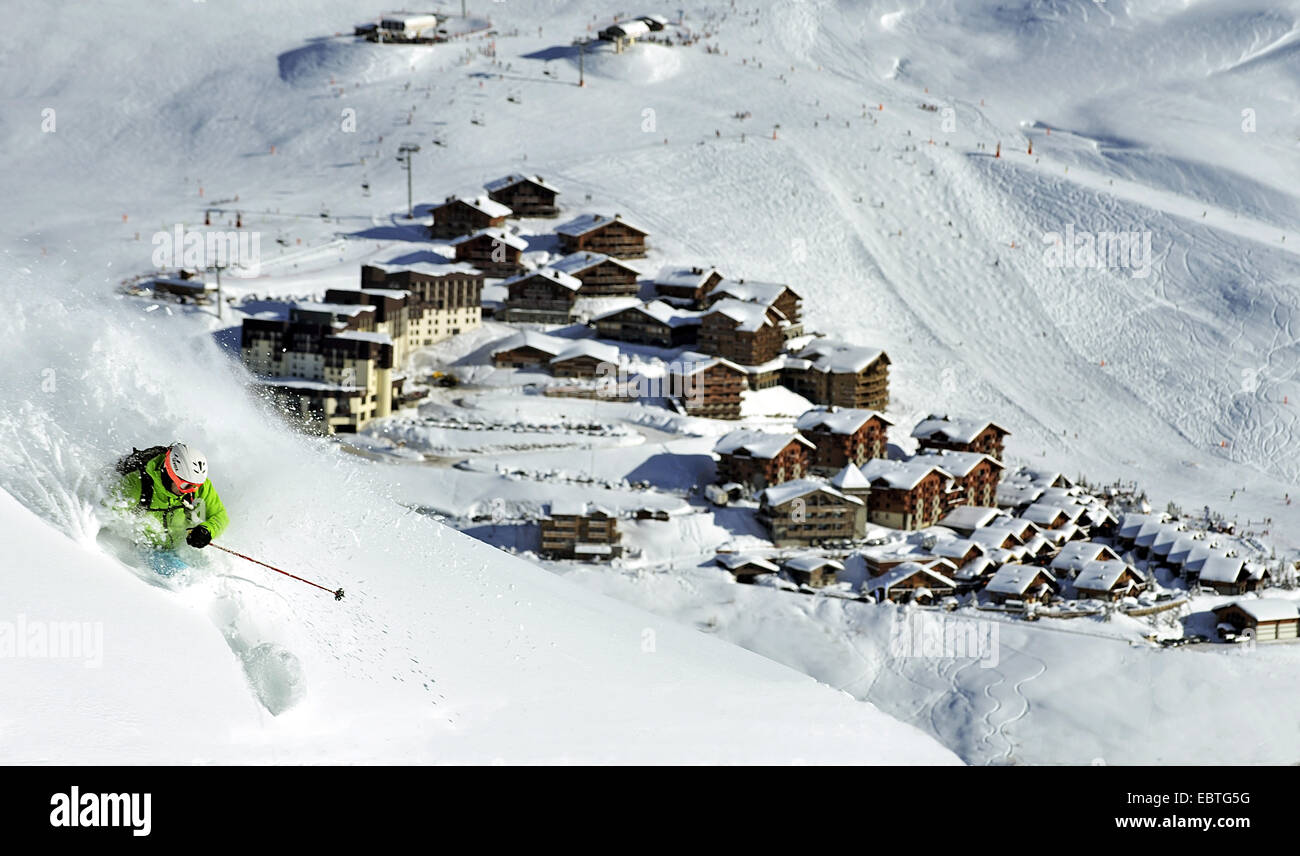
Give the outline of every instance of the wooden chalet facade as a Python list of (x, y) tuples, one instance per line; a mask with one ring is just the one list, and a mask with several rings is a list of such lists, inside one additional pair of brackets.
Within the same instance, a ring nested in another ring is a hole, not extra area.
[(938, 454), (917, 456), (921, 459), (933, 458), (934, 462), (953, 476), (955, 487), (961, 492), (963, 499), (960, 505), (991, 506), (996, 503), (997, 491), (1005, 467), (1000, 461), (986, 454), (967, 452), (943, 452)]
[(887, 451), (887, 428), (894, 423), (876, 411), (822, 407), (805, 412), (796, 422), (795, 428), (817, 447), (812, 472), (828, 475), (838, 472), (849, 464), (860, 465), (873, 458), (885, 458)]
[(547, 183), (539, 175), (528, 176), (517, 174), (512, 174), (489, 182), (484, 185), (490, 199), (511, 209), (513, 217), (553, 218), (559, 215), (559, 209), (557, 203), (558, 189)]
[(797, 479), (768, 486), (761, 494), (758, 521), (768, 528), (771, 540), (779, 546), (813, 545), (831, 541), (839, 541), (861, 538), (865, 532), (866, 508), (862, 500), (846, 495), (822, 482), (804, 479)]
[(508, 279), (501, 284), (508, 290), (504, 310), (500, 313), (503, 320), (520, 323), (567, 324), (572, 323), (574, 310), (581, 284), (576, 278), (550, 268), (544, 268)]
[(733, 420), (741, 418), (742, 393), (747, 387), (747, 375), (742, 367), (721, 358), (716, 358), (702, 363), (690, 363), (670, 369), (668, 376), (670, 393), (678, 397), (687, 415), (707, 418)]
[(643, 258), (647, 251), (646, 241), (648, 233), (628, 223), (616, 213), (613, 218), (601, 215), (584, 215), (556, 229), (562, 252), (569, 254), (579, 252), (600, 253), (620, 258)]
[(945, 560), (911, 561), (897, 565), (881, 575), (865, 580), (862, 585), (863, 590), (870, 593), (877, 602), (907, 603), (912, 602), (928, 605), (939, 599), (953, 594), (957, 588), (957, 582), (949, 575), (957, 569)]
[(589, 561), (606, 561), (621, 555), (622, 550), (617, 518), (608, 510), (586, 503), (552, 503), (549, 515), (541, 520), (541, 556), (552, 559), (583, 559)]
[(741, 429), (724, 435), (714, 446), (714, 452), (720, 457), (717, 466), (718, 484), (733, 482), (760, 488), (802, 478), (809, 472), (815, 449), (809, 441), (797, 434), (776, 434)]
[(636, 296), (639, 291), (639, 272), (628, 265), (610, 256), (599, 253), (582, 252), (567, 255), (549, 266), (574, 277), (581, 282), (580, 295), (593, 297), (614, 296)]
[(874, 459), (859, 468), (871, 488), (869, 519), (874, 523), (896, 529), (909, 530), (923, 529), (938, 523), (952, 507), (952, 476), (936, 464), (915, 459), (908, 462)]
[(839, 574), (844, 571), (844, 563), (825, 557), (804, 555), (787, 560), (782, 566), (782, 570), (791, 581), (798, 585), (809, 588), (821, 588), (836, 582)]
[(1004, 441), (1009, 432), (995, 423), (953, 418), (937, 415), (933, 415), (917, 425), (911, 434), (923, 449), (947, 450), (963, 452), (970, 452), (989, 455), (1000, 461), (1004, 454)]
[(511, 277), (523, 271), (521, 257), (528, 244), (522, 239), (501, 229), (491, 228), (452, 240), (456, 261), (467, 263), (491, 277)]
[(545, 367), (567, 347), (546, 336), (527, 331), (522, 331), (503, 340), (492, 353), (492, 362), (495, 367), (519, 369)]
[(773, 307), (786, 322), (784, 332), (786, 339), (801, 335), (802, 304), (800, 296), (788, 286), (782, 283), (773, 283), (743, 280), (724, 280), (709, 289), (703, 298), (705, 306), (711, 306), (721, 300), (730, 298), (756, 303), (765, 307)]
[(777, 565), (760, 557), (746, 554), (720, 553), (715, 556), (715, 563), (730, 572), (738, 583), (752, 584), (757, 576), (780, 573), (780, 569)]
[(429, 237), (441, 239), (453, 238), (470, 234), (487, 228), (503, 228), (507, 219), (512, 213), (510, 208), (485, 197), (466, 199), (450, 195), (444, 202), (432, 208), (432, 223), (429, 229)]
[(696, 309), (704, 308), (707, 294), (725, 279), (716, 268), (699, 266), (685, 267), (666, 265), (660, 269), (654, 280), (655, 294), (665, 299)]
[(1147, 588), (1147, 582), (1139, 576), (1134, 568), (1121, 560), (1100, 560), (1085, 562), (1074, 581), (1074, 587), (1078, 597), (1112, 601), (1139, 594)]
[(698, 346), (703, 352), (719, 356), (741, 365), (756, 366), (772, 361), (781, 354), (785, 340), (775, 312), (757, 304), (727, 298), (716, 304), (704, 313), (699, 332)]
[(863, 347), (842, 345), (832, 342), (812, 343), (787, 360), (780, 373), (780, 383), (818, 405), (885, 411), (889, 402), (889, 357), (881, 350)]
[(598, 338), (654, 346), (668, 349), (696, 344), (700, 328), (700, 318), (692, 313), (676, 309), (661, 301), (653, 301), (648, 303), (612, 311), (596, 317), (593, 321)]
[(984, 591), (993, 602), (1000, 603), (1015, 601), (1022, 603), (1045, 602), (1058, 592), (1060, 587), (1053, 575), (1044, 568), (1016, 563), (1008, 563), (1000, 566), (985, 586)]

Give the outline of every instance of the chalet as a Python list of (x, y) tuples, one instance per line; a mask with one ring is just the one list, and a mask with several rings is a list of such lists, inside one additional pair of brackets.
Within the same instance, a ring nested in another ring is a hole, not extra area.
[(1148, 513), (1144, 514), (1131, 512), (1123, 515), (1116, 530), (1115, 537), (1120, 546), (1125, 549), (1131, 549), (1135, 547), (1137, 538), (1143, 531), (1153, 532), (1155, 528), (1169, 519), (1168, 514), (1158, 513)]
[(706, 418), (734, 420), (741, 417), (742, 392), (746, 389), (746, 373), (742, 367), (721, 358), (713, 358), (703, 362), (690, 362), (669, 373), (668, 379), (669, 389), (681, 392), (681, 404), (688, 415)]
[(693, 308), (704, 308), (705, 296), (725, 278), (715, 267), (682, 267), (666, 265), (659, 270), (654, 280), (655, 293), (666, 300)]
[(1083, 509), (1079, 506), (1059, 506), (1036, 502), (1021, 512), (1020, 518), (1034, 523), (1042, 529), (1056, 529), (1073, 523), (1082, 513)]
[(1082, 570), (1084, 566), (1091, 563), (1119, 561), (1121, 557), (1110, 546), (1085, 540), (1071, 542), (1065, 545), (1051, 562), (1049, 567), (1056, 576), (1072, 576)]
[(853, 346), (829, 340), (820, 340), (805, 347), (793, 357), (787, 357), (780, 374), (781, 383), (816, 404), (882, 411), (888, 408), (888, 371), (890, 360), (883, 350)]
[(1074, 581), (1074, 588), (1079, 598), (1114, 601), (1141, 593), (1147, 585), (1132, 566), (1121, 560), (1085, 561)]
[(722, 280), (705, 295), (704, 300), (707, 307), (725, 299), (734, 299), (757, 304), (764, 307), (772, 307), (780, 313), (784, 339), (796, 338), (804, 333), (801, 322), (802, 309), (800, 296), (785, 284), (741, 280)]
[(950, 418), (946, 416), (932, 415), (915, 426), (911, 436), (918, 440), (922, 448), (982, 453), (1001, 461), (1004, 454), (1004, 439), (1010, 432), (994, 423), (974, 420)]
[(677, 309), (661, 301), (652, 302), (611, 311), (598, 316), (593, 321), (598, 337), (631, 343), (651, 345), (663, 348), (673, 348), (695, 344), (700, 328), (701, 320), (698, 314), (690, 311)]
[(525, 330), (503, 339), (492, 352), (492, 364), (498, 368), (537, 368), (549, 365), (551, 360), (572, 345), (571, 340), (560, 339), (531, 331)]
[(996, 604), (1013, 600), (1025, 603), (1047, 601), (1059, 590), (1059, 585), (1054, 576), (1044, 568), (1014, 563), (1009, 563), (1001, 566), (994, 574), (985, 587), (984, 590)]
[(905, 540), (866, 548), (859, 553), (869, 574), (873, 576), (879, 576), (900, 565), (912, 562), (926, 563), (938, 559), (923, 541)]
[(598, 36), (601, 40), (626, 44), (630, 44), (638, 38), (648, 35), (651, 31), (649, 24), (645, 21), (640, 19), (630, 19), (609, 26), (599, 31)]
[(913, 602), (926, 605), (937, 599), (953, 594), (957, 588), (956, 580), (942, 571), (955, 570), (949, 563), (937, 563), (923, 564), (916, 562), (906, 562), (892, 569), (881, 576), (870, 578), (863, 584), (863, 588), (869, 591), (877, 602), (889, 601), (896, 603)]
[(764, 307), (758, 304), (732, 299), (724, 299), (704, 312), (699, 332), (698, 346), (703, 352), (723, 357), (741, 365), (756, 366), (774, 360), (782, 351), (784, 338), (780, 324), (780, 313), (772, 307)]
[(491, 276), (508, 277), (522, 272), (521, 254), (527, 249), (527, 241), (502, 229), (489, 228), (452, 240), (451, 245), (455, 251), (455, 261), (469, 264)]
[(938, 525), (951, 530), (962, 536), (969, 536), (977, 530), (989, 526), (1002, 517), (1003, 513), (999, 508), (977, 505), (964, 505), (953, 508), (940, 520)]
[(959, 569), (977, 559), (986, 555), (988, 549), (983, 545), (968, 539), (944, 539), (936, 541), (930, 552), (934, 555), (952, 562), (955, 567)]
[(870, 521), (891, 528), (908, 530), (921, 529), (936, 524), (951, 506), (954, 493), (952, 476), (936, 464), (921, 458), (908, 461), (872, 459), (861, 467), (862, 474), (871, 486)]
[(857, 539), (864, 535), (866, 521), (865, 504), (860, 500), (841, 493), (823, 482), (806, 479), (796, 479), (767, 487), (761, 494), (758, 520), (768, 528), (772, 541), (779, 546), (810, 545), (832, 541)]
[(626, 222), (617, 214), (612, 218), (597, 214), (588, 214), (577, 218), (557, 228), (556, 233), (559, 238), (561, 250), (568, 254), (585, 251), (604, 254), (620, 258), (637, 258), (646, 256), (646, 240), (648, 233)]
[(782, 568), (791, 581), (798, 585), (813, 588), (820, 588), (836, 582), (838, 574), (844, 571), (844, 563), (824, 557), (812, 555), (804, 555), (789, 559), (783, 563)]
[(429, 237), (441, 239), (469, 235), (481, 230), (491, 228), (501, 229), (512, 212), (510, 208), (482, 195), (467, 199), (449, 195), (444, 202), (432, 208), (432, 223), (429, 229)]
[(1020, 538), (1014, 531), (998, 526), (993, 526), (974, 530), (968, 535), (968, 539), (983, 545), (990, 550), (1014, 550), (1019, 547), (1023, 547), (1025, 540)]
[(996, 492), (1005, 467), (1000, 461), (986, 454), (969, 452), (956, 452), (944, 450), (920, 456), (923, 460), (932, 457), (936, 463), (953, 476), (955, 485), (964, 497), (962, 504), (976, 506), (988, 506), (996, 501)]
[(887, 449), (887, 428), (894, 423), (876, 411), (831, 407), (817, 407), (802, 414), (794, 426), (817, 447), (813, 472), (828, 474), (843, 470), (847, 464), (861, 464), (872, 458), (885, 458)]
[(560, 191), (537, 175), (529, 176), (518, 174), (511, 174), (488, 182), (483, 186), (487, 191), (489, 199), (510, 209), (513, 217), (532, 217), (547, 218), (559, 216), (559, 209), (555, 201)]
[(581, 282), (580, 296), (589, 297), (622, 296), (634, 296), (638, 294), (640, 273), (635, 269), (613, 257), (600, 253), (581, 252), (569, 254), (550, 264), (551, 268), (574, 277)]
[(553, 375), (557, 377), (596, 378), (611, 373), (619, 365), (619, 352), (616, 347), (587, 339), (575, 341), (572, 345), (551, 358), (548, 363)]
[(541, 556), (554, 559), (584, 559), (588, 561), (607, 561), (622, 554), (621, 537), (617, 524), (617, 519), (612, 512), (599, 506), (584, 502), (553, 502), (549, 510), (549, 515), (541, 520)]
[(1300, 614), (1294, 601), (1263, 598), (1238, 600), (1212, 610), (1221, 632), (1227, 631), (1252, 638), (1257, 642), (1284, 641), (1296, 640), (1300, 624)]
[(712, 450), (719, 456), (717, 470), (719, 483), (734, 482), (762, 487), (802, 478), (810, 470), (814, 446), (798, 433), (780, 434), (741, 429), (730, 432), (719, 439)]
[(780, 569), (776, 564), (751, 554), (720, 553), (715, 556), (715, 564), (729, 571), (738, 582), (748, 584), (753, 583), (756, 577), (766, 574), (774, 574), (779, 573)]
[(862, 473), (861, 469), (855, 464), (849, 463), (829, 479), (831, 485), (842, 492), (867, 502), (871, 491), (871, 484)]
[(1211, 555), (1204, 560), (1197, 575), (1200, 585), (1205, 588), (1213, 588), (1218, 594), (1238, 595), (1259, 589), (1267, 579), (1268, 574), (1261, 564), (1248, 564), (1243, 558), (1216, 555)]
[(522, 323), (567, 324), (571, 322), (581, 282), (574, 277), (551, 268), (544, 268), (512, 277), (501, 283), (507, 292), (503, 320)]

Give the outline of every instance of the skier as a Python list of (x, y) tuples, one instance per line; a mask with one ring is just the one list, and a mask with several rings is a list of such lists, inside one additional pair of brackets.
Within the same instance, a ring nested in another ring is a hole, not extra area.
[(122, 477), (114, 494), (115, 506), (132, 512), (140, 518), (135, 543), (144, 551), (146, 561), (158, 573), (169, 576), (188, 566), (174, 553), (182, 542), (196, 549), (204, 548), (225, 530), (229, 521), (223, 503), (208, 477), (208, 466), (205, 454), (178, 441), (169, 447), (159, 446), (133, 451), (118, 461), (116, 470)]

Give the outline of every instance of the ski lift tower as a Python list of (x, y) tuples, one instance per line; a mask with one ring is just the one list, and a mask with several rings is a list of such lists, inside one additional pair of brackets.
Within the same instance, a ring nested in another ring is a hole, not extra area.
[(397, 161), (401, 164), (407, 173), (408, 195), (408, 219), (413, 219), (412, 186), (411, 172), (412, 168), (412, 155), (420, 151), (420, 146), (410, 143), (404, 143), (399, 146), (399, 152), (397, 156)]

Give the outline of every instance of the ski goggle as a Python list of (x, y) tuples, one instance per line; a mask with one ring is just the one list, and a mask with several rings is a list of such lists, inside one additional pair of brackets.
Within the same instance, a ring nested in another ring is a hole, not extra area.
[(191, 494), (197, 491), (202, 485), (198, 483), (193, 483), (180, 478), (173, 469), (171, 461), (171, 454), (169, 450), (164, 460), (164, 468), (176, 492), (183, 494)]

